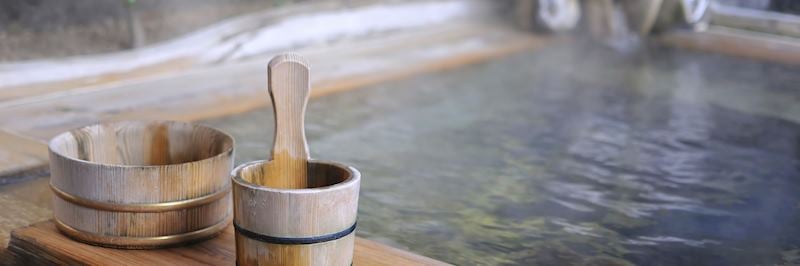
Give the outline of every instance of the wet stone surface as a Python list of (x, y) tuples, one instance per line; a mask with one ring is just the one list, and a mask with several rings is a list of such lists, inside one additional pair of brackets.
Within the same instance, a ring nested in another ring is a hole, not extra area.
[[(624, 54), (597, 47), (560, 45), (546, 49), (446, 72), (313, 99), (309, 107), (306, 127), (313, 158), (349, 163), (363, 172), (358, 234), (448, 262), (464, 265), (629, 265), (767, 265), (800, 263), (800, 124), (800, 112), (795, 104), (800, 96), (798, 69), (718, 56), (656, 49)], [(227, 131), (237, 137), (237, 163), (267, 158), (272, 140), (272, 110), (264, 110), (203, 122)]]

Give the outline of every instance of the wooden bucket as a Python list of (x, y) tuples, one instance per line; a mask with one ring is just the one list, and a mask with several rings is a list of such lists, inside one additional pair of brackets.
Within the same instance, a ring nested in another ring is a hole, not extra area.
[(238, 265), (351, 265), (353, 253), (359, 189), (360, 185), (360, 174), (355, 168), (331, 162), (312, 160), (308, 161), (308, 189), (284, 189), (256, 185), (256, 181), (265, 177), (269, 162), (265, 161), (251, 162), (237, 167), (232, 173), (234, 201), (234, 219), (237, 259)]
[(227, 134), (212, 128), (180, 122), (155, 121), (151, 122), (120, 122), (94, 125), (70, 131), (57, 136), (49, 144), (51, 176), (50, 185), (55, 195), (53, 207), (56, 225), (63, 233), (81, 242), (108, 247), (134, 249), (156, 248), (181, 244), (209, 238), (222, 231), (231, 222), (230, 183), (229, 177), (233, 162), (234, 140)]

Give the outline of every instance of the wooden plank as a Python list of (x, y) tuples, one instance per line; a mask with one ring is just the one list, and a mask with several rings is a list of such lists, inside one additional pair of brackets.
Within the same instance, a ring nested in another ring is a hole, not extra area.
[[(45, 221), (12, 231), (8, 256), (14, 265), (68, 264), (75, 265), (235, 265), (234, 234), (232, 226), (228, 228), (218, 237), (199, 243), (183, 247), (155, 250), (124, 250), (104, 248), (75, 242), (59, 233), (52, 221)], [(354, 265), (448, 265), (442, 262), (361, 238), (357, 238), (355, 246)]]
[[(191, 33), (138, 49), (119, 51), (111, 53), (63, 58), (55, 58), (0, 64), (0, 102), (97, 85), (128, 81), (150, 75), (160, 75), (179, 72), (191, 68), (198, 68), (230, 63), (252, 56), (283, 51), (297, 51), (298, 47), (318, 46), (322, 43), (341, 42), (345, 39), (362, 39), (377, 34), (382, 38), (404, 32), (420, 31), (446, 24), (463, 23), (463, 18), (490, 23), (497, 20), (496, 11), (501, 6), (483, 1), (428, 1), (413, 3), (401, 3), (385, 4), (378, 1), (361, 1), (354, 3), (347, 1), (309, 1), (305, 3), (261, 10), (255, 9), (250, 13), (220, 21)], [(310, 19), (317, 23), (322, 22), (333, 26), (315, 31), (311, 34), (289, 35), (284, 38), (273, 38), (272, 33), (296, 31)], [(413, 13), (417, 21), (386, 23), (368, 23), (380, 20), (381, 16), (392, 15), (406, 16)], [(335, 27), (343, 22), (365, 22), (356, 27)], [(431, 9), (442, 10), (437, 13)]]
[(714, 25), (718, 25), (732, 28), (736, 28), (786, 36), (793, 37), (800, 37), (800, 16), (784, 13), (732, 6), (720, 5), (713, 5), (710, 23)]
[(29, 85), (25, 85), (0, 88), (0, 102), (31, 97), (68, 90), (127, 81), (143, 78), (186, 70), (197, 65), (194, 61), (188, 58), (177, 58), (156, 64), (127, 71), (112, 73), (101, 75), (65, 80), (57, 82), (51, 82)]
[[(46, 165), (48, 160), (47, 146), (42, 142), (32, 139), (14, 134), (6, 131), (0, 130), (0, 157), (0, 176), (4, 177), (9, 176), (12, 178), (19, 175), (19, 173)], [(6, 178), (0, 178), (0, 185), (11, 182)]]
[(25, 182), (21, 182), (8, 185), (0, 186), (0, 213), (9, 214), (11, 215), (0, 215), (0, 254), (5, 250), (10, 239), (10, 233), (15, 229), (27, 226), (33, 223), (47, 220), (53, 217), (51, 208), (52, 200), (52, 194), (49, 185), (49, 178), (41, 177)]
[(683, 48), (724, 54), (742, 57), (794, 65), (800, 64), (800, 39), (786, 37), (755, 32), (734, 29), (717, 26), (711, 26), (708, 31), (700, 32), (678, 31), (666, 33), (661, 36), (657, 37), (659, 41), (667, 45)]

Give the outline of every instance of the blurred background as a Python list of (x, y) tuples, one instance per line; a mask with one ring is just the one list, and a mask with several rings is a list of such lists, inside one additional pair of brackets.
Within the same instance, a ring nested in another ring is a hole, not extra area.
[(254, 12), (260, 10), (273, 9), (304, 1), (269, 1), (247, 0), (225, 1), (156, 1), (140, 0), (124, 1), (84, 0), (68, 2), (60, 1), (37, 1), (4, 1), (0, 5), (0, 23), (2, 27), (2, 61), (13, 61), (114, 52), (130, 49), (169, 40), (229, 18)]
[(223, 129), (237, 138), (236, 164), (268, 157), (272, 142), (272, 112), (266, 92), (266, 63), (275, 54), (291, 50), (311, 60), (313, 92), (305, 124), (313, 158), (351, 163), (363, 173), (357, 235), (456, 265), (800, 265), (800, 76), (800, 1), (790, 0), (479, 0), (350, 1), (184, 0), (0, 0), (0, 239), (5, 247), (10, 230), (51, 218), (47, 141), (60, 132), (104, 121), (160, 119), (194, 121)]

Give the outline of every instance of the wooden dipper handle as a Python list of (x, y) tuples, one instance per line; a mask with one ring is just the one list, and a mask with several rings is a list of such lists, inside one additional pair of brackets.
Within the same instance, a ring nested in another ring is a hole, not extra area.
[(262, 180), (262, 185), (278, 188), (298, 189), (307, 187), (307, 165), (310, 157), (304, 130), (304, 121), (306, 108), (310, 93), (310, 64), (301, 56), (294, 54), (283, 54), (275, 57), (269, 62), (268, 71), (268, 89), (274, 111), (275, 125), (274, 145), (272, 151), (272, 160)]

